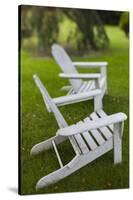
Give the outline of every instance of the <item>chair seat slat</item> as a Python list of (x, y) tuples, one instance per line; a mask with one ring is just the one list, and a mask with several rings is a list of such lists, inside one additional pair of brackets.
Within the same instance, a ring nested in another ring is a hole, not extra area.
[[(108, 138), (112, 137), (112, 134), (110, 130), (106, 127), (103, 127), (99, 128), (99, 129), (105, 137), (106, 139), (110, 139)], [(99, 119), (98, 115), (94, 112), (89, 116), (94, 120), (95, 120)]]
[(86, 87), (87, 83), (87, 81), (84, 81), (77, 92), (78, 93), (79, 93), (83, 92), (85, 87)]
[[(90, 148), (92, 150), (96, 148), (97, 146), (97, 145), (92, 137), (89, 132), (85, 131), (87, 132), (83, 132), (82, 134), (86, 142)], [(84, 122), (79, 122), (81, 124)]]
[[(95, 139), (98, 144), (101, 145), (105, 142), (104, 138), (103, 138), (97, 129), (90, 131), (91, 134)], [(83, 120), (86, 122), (90, 122), (91, 121), (88, 117)]]
[(92, 80), (91, 80), (87, 82), (86, 87), (85, 87), (83, 92), (88, 92), (86, 91), (90, 90), (90, 87), (92, 83)]
[[(77, 140), (76, 141), (78, 144), (83, 154), (85, 154), (89, 152), (89, 149), (85, 143), (84, 139), (82, 138), (81, 134), (77, 134), (73, 137)], [(81, 122), (77, 123), (78, 124)]]
[[(104, 111), (100, 109), (100, 110), (97, 111), (98, 114), (101, 118), (104, 117), (108, 116)], [(109, 127), (113, 132), (113, 125), (109, 125)]]

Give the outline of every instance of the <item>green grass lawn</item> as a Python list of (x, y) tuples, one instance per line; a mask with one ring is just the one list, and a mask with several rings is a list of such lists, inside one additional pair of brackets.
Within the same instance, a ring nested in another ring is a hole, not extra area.
[[(82, 168), (70, 176), (53, 185), (47, 187), (37, 192), (35, 189), (36, 182), (42, 177), (55, 170), (59, 167), (56, 157), (52, 149), (34, 157), (30, 157), (30, 150), (33, 145), (55, 135), (58, 128), (56, 121), (52, 113), (48, 113), (43, 102), (41, 95), (32, 78), (33, 74), (38, 74), (52, 97), (64, 95), (66, 94), (59, 89), (64, 85), (68, 84), (67, 80), (61, 80), (58, 76), (60, 70), (52, 57), (48, 58), (39, 58), (30, 56), (26, 52), (22, 52), (21, 57), (21, 123), (22, 125), (21, 134), (21, 194), (51, 193), (64, 192), (84, 191), (123, 188), (128, 188), (129, 184), (129, 128), (128, 119), (125, 123), (123, 139), (123, 163), (115, 166), (113, 163), (113, 152), (111, 151), (88, 165)], [(109, 63), (107, 71), (108, 83), (108, 94), (104, 98), (104, 110), (109, 114), (117, 112), (125, 112), (128, 116), (129, 108), (129, 87), (128, 52), (128, 40), (123, 33), (116, 27), (106, 27), (110, 40), (110, 47), (108, 50), (101, 52), (88, 54), (83, 57), (73, 57), (73, 60), (96, 61), (108, 61)], [(86, 117), (88, 115), (93, 111), (93, 100), (62, 107), (60, 109), (67, 122), (71, 124)], [(72, 150), (67, 142), (60, 146), (59, 149), (63, 158), (64, 163), (68, 162), (72, 157)], [(86, 72), (87, 70), (81, 70)]]

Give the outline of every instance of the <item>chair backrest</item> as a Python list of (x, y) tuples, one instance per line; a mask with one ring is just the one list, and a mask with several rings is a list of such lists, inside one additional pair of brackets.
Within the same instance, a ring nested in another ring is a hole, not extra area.
[(61, 113), (58, 108), (53, 101), (45, 87), (42, 83), (38, 76), (36, 75), (33, 76), (33, 77), (35, 81), (35, 82), (39, 89), (41, 93), (44, 100), (45, 104), (47, 104), (46, 106), (48, 105), (53, 113), (55, 117), (60, 128), (63, 128), (68, 126), (67, 123)]
[[(57, 44), (53, 44), (52, 47), (52, 51), (51, 49), (52, 54), (55, 59), (57, 63), (61, 68), (64, 73), (78, 73), (78, 72), (72, 63), (71, 59), (70, 58), (66, 52), (61, 46)], [(70, 84), (72, 85), (75, 91), (77, 91), (80, 87), (82, 83), (82, 80), (69, 79)]]

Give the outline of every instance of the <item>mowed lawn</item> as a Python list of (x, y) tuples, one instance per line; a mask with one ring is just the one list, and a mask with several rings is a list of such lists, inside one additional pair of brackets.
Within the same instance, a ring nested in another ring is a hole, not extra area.
[[(30, 157), (30, 150), (32, 146), (55, 135), (58, 128), (56, 121), (52, 113), (48, 113), (42, 99), (41, 95), (32, 78), (33, 74), (38, 74), (38, 75), (42, 81), (52, 97), (64, 95), (67, 94), (59, 89), (68, 83), (67, 80), (61, 80), (58, 76), (60, 69), (53, 59), (52, 57), (46, 58), (32, 57), (22, 50), (21, 57), (21, 121), (21, 133), (20, 137), (21, 141), (21, 194), (50, 193), (83, 191), (123, 188), (129, 188), (129, 128), (128, 119), (125, 123), (123, 139), (123, 160), (122, 164), (114, 165), (113, 162), (113, 151), (108, 153), (84, 167), (79, 170), (70, 176), (64, 179), (59, 182), (49, 186), (36, 192), (35, 187), (37, 181), (42, 177), (59, 168), (59, 165), (53, 149), (47, 151), (36, 156)], [(107, 70), (108, 84), (108, 93), (104, 98), (104, 110), (109, 114), (120, 112), (125, 112), (128, 116), (129, 108), (129, 85), (128, 46), (128, 41), (123, 32), (116, 27), (107, 27), (107, 31), (110, 39), (110, 48), (106, 51), (94, 53), (88, 53), (81, 57), (72, 57), (73, 60), (86, 61), (108, 61), (109, 63)], [(83, 119), (93, 111), (93, 100), (71, 105), (59, 108), (69, 125), (73, 123)], [(58, 147), (63, 161), (65, 163), (69, 162), (73, 156), (73, 152), (68, 142), (66, 142)], [(89, 72), (89, 70), (82, 70), (82, 72)]]

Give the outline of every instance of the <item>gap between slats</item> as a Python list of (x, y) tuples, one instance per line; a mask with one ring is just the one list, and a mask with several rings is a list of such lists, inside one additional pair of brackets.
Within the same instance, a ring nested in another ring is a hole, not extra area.
[[(102, 127), (98, 129), (102, 135), (106, 138), (106, 140), (110, 139), (111, 136), (112, 138), (112, 134), (110, 130), (106, 127)], [(99, 119), (99, 116), (94, 112), (89, 116), (93, 119), (91, 120), (95, 120)]]
[(85, 87), (86, 87), (87, 83), (87, 81), (84, 81), (80, 88), (79, 89), (77, 93), (82, 93), (83, 92)]
[[(101, 135), (97, 129), (89, 131), (92, 136), (98, 145), (102, 145), (105, 141), (103, 137)], [(87, 117), (87, 118), (84, 119), (84, 122), (88, 122), (88, 123), (92, 121)]]
[[(74, 136), (77, 143), (81, 150), (83, 154), (85, 154), (89, 152), (89, 149), (86, 144), (84, 140), (81, 135), (82, 134), (77, 134)], [(76, 123), (78, 124), (81, 122)]]
[[(92, 150), (98, 147), (94, 140), (88, 131), (84, 131), (86, 132), (82, 132), (81, 134), (83, 138), (88, 146), (90, 150)], [(79, 122), (79, 124), (83, 124), (83, 122)]]
[[(98, 114), (100, 118), (108, 116), (103, 110), (98, 110), (97, 113)], [(108, 126), (111, 131), (113, 132), (113, 124)]]

